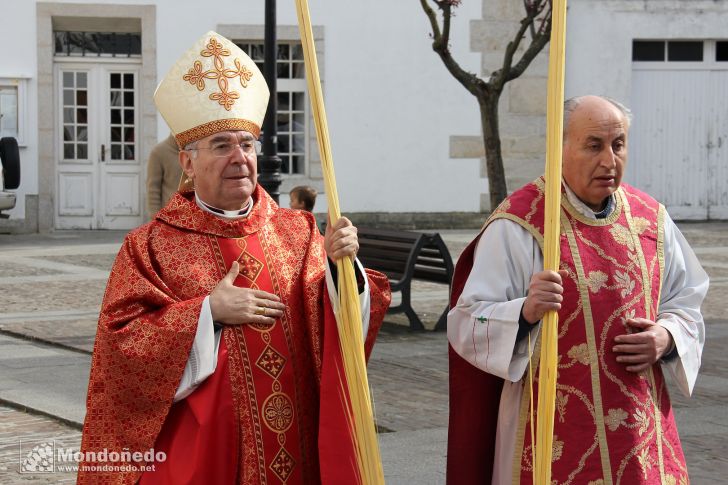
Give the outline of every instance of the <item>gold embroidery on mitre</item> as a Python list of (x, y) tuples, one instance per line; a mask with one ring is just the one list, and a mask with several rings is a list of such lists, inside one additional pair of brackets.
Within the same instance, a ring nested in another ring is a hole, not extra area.
[(174, 135), (178, 145), (183, 147), (197, 140), (222, 131), (248, 131), (257, 138), (260, 136), (260, 127), (251, 121), (235, 118), (215, 120), (194, 127), (190, 129)]
[(588, 482), (588, 485), (604, 485), (604, 480), (602, 479), (598, 479), (593, 481)]
[(627, 412), (619, 408), (614, 409), (610, 409), (607, 416), (605, 418), (605, 423), (609, 429), (609, 430), (613, 432), (617, 430), (620, 425), (624, 425), (626, 420), (629, 416)]
[(195, 61), (192, 68), (183, 76), (183, 80), (197, 87), (198, 91), (203, 91), (205, 87), (205, 79), (216, 79), (220, 90), (209, 95), (209, 99), (216, 101), (228, 111), (240, 96), (239, 91), (229, 90), (228, 79), (238, 78), (242, 87), (247, 89), (247, 84), (254, 74), (235, 57), (234, 62), (235, 69), (226, 68), (223, 57), (230, 56), (230, 50), (225, 48), (215, 37), (211, 37), (205, 49), (199, 53), (204, 57), (213, 57), (214, 68), (203, 72), (201, 61)]

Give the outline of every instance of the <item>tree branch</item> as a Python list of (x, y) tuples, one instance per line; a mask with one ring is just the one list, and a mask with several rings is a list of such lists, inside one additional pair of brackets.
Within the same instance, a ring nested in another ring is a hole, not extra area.
[(443, 43), (446, 48), (449, 46), (449, 42), (450, 30), (452, 14), (452, 5), (448, 3), (440, 2), (440, 7), (443, 13), (443, 26), (442, 39)]
[(506, 82), (517, 78), (523, 73), (533, 60), (550, 40), (551, 28), (551, 17), (549, 11), (549, 17), (545, 21), (541, 28), (539, 33), (533, 40), (516, 65), (511, 68), (506, 79)]
[(420, 0), (421, 5), (427, 16), (430, 22), (433, 31), (432, 35), (433, 41), (433, 50), (437, 50), (434, 48), (434, 44), (441, 36), (439, 25), (436, 14), (428, 4), (427, 0)]
[[(543, 12), (547, 5), (550, 6), (552, 0), (539, 0), (535, 1), (523, 0), (527, 15), (522, 20), (518, 31), (506, 49), (502, 68), (493, 75), (492, 82), (495, 88), (501, 90), (506, 83), (520, 76), (536, 56), (550, 39), (550, 28), (551, 14), (550, 10), (537, 31), (535, 27), (536, 18)], [(533, 36), (530, 44), (517, 64), (513, 67), (513, 59), (527, 30), (530, 29)]]
[(421, 5), (429, 20), (432, 30), (432, 36), (433, 40), (432, 47), (434, 51), (438, 54), (445, 66), (455, 79), (459, 82), (472, 94), (477, 97), (482, 96), (484, 92), (489, 90), (489, 86), (481, 79), (475, 75), (464, 70), (460, 66), (454, 59), (449, 49), (450, 24), (452, 13), (452, 7), (458, 3), (450, 0), (433, 0), (442, 11), (443, 17), (443, 26), (441, 30), (436, 13), (429, 4), (428, 0), (420, 0)]
[[(532, 6), (532, 0), (523, 0), (524, 9), (525, 9), (527, 13)], [(533, 22), (529, 25), (529, 30), (531, 35), (531, 39), (535, 38), (536, 33), (535, 26)]]

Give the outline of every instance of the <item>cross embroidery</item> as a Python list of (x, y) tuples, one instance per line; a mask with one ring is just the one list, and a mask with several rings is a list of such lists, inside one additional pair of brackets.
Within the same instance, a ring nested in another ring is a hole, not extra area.
[(474, 319), (481, 323), (484, 323), (488, 321), (488, 319), (486, 317), (483, 316), (477, 317)]
[(205, 49), (199, 53), (204, 57), (214, 57), (214, 68), (203, 72), (201, 61), (195, 61), (192, 68), (183, 76), (183, 80), (187, 81), (191, 84), (196, 86), (199, 91), (203, 91), (205, 87), (205, 79), (217, 79), (218, 85), (220, 92), (214, 92), (208, 97), (212, 100), (216, 101), (228, 111), (230, 111), (231, 107), (239, 97), (239, 93), (236, 91), (228, 90), (228, 79), (238, 78), (243, 88), (246, 88), (248, 83), (254, 74), (247, 67), (243, 66), (238, 58), (234, 59), (235, 69), (225, 68), (225, 63), (222, 56), (230, 56), (230, 49), (224, 49), (222, 44), (212, 36)]

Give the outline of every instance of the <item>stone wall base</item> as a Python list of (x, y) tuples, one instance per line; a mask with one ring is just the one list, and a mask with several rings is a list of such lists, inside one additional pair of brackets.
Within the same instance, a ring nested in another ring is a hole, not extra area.
[(21, 234), (38, 233), (38, 195), (36, 194), (25, 195), (25, 219), (0, 219), (0, 234)]
[[(345, 214), (356, 226), (385, 229), (420, 230), (445, 229), (478, 229), (483, 225), (489, 214), (480, 212), (438, 212), (434, 213), (416, 212), (401, 213), (397, 212), (355, 212)], [(316, 219), (321, 222), (327, 218), (325, 213), (316, 213)]]

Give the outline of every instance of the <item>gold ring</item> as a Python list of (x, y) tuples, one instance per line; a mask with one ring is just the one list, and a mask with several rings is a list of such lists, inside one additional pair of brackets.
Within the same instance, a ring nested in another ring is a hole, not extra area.
[(265, 316), (266, 312), (266, 307), (259, 307), (255, 312), (256, 315), (261, 315)]

